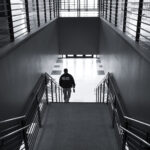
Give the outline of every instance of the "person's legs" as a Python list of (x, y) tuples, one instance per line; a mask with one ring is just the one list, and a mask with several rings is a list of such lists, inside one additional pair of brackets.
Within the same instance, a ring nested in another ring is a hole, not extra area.
[(67, 89), (65, 88), (63, 88), (64, 100), (64, 102), (67, 102)]
[(67, 101), (68, 103), (71, 96), (71, 88), (68, 88), (67, 91)]

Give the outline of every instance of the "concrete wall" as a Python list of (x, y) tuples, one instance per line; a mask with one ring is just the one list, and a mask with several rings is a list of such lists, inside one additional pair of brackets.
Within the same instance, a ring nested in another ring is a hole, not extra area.
[[(150, 64), (148, 60), (143, 57), (141, 53), (143, 49), (138, 49), (135, 44), (134, 42), (130, 43), (131, 40), (129, 38), (125, 38), (125, 36), (116, 32), (112, 27), (105, 22), (106, 21), (101, 20), (100, 23), (100, 42), (99, 47), (100, 53), (102, 56), (103, 64), (106, 72), (109, 72), (113, 73), (120, 91), (123, 98), (123, 101), (127, 110), (128, 114), (133, 117), (144, 121), (150, 122), (150, 116), (149, 118), (150, 110), (149, 108), (150, 104), (150, 90), (149, 92), (150, 86)], [(122, 35), (124, 36), (122, 39)]]
[(20, 115), (20, 114), (26, 105), (27, 107), (27, 100), (33, 88), (41, 74), (42, 73), (46, 72), (50, 73), (55, 62), (58, 54), (58, 48), (57, 25), (57, 20), (55, 20), (48, 25), (40, 31), (33, 35), (31, 35), (31, 37), (24, 41), (16, 47), (12, 49), (10, 49), (8, 53), (4, 54), (4, 52), (0, 59), (0, 120)]
[(99, 39), (98, 41), (99, 35), (99, 18), (60, 18), (59, 21), (59, 42), (61, 53), (68, 54), (97, 54), (98, 52), (98, 47)]

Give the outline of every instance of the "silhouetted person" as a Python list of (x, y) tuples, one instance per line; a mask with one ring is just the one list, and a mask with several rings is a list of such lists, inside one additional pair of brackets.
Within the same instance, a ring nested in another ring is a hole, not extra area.
[(68, 73), (68, 69), (64, 69), (64, 74), (62, 75), (61, 76), (59, 80), (59, 85), (63, 88), (64, 100), (65, 102), (69, 102), (69, 100), (71, 96), (71, 88), (73, 88), (74, 93), (75, 91), (75, 83), (74, 79), (72, 75)]

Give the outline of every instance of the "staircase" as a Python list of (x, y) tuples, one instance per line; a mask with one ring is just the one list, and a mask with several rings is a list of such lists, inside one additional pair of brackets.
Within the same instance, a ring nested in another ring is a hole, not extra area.
[(118, 150), (118, 146), (114, 131), (111, 126), (111, 117), (109, 113), (108, 107), (105, 105), (98, 104), (76, 103), (62, 104), (64, 103), (57, 103), (47, 107), (49, 107), (46, 115), (46, 119), (44, 123), (43, 130), (39, 140), (38, 144), (35, 149), (36, 150), (93, 150)]
[(96, 103), (63, 103), (62, 90), (54, 80), (54, 79), (46, 73), (41, 75), (31, 94), (29, 101), (31, 102), (26, 111), (23, 115), (15, 118), (7, 119), (9, 120), (0, 121), (0, 150), (92, 150), (90, 149), (97, 150), (150, 150), (150, 124), (137, 120), (126, 115), (125, 109), (122, 105), (121, 101), (121, 97), (119, 91), (113, 78), (112, 74), (108, 74), (98, 85), (95, 90), (96, 90)]

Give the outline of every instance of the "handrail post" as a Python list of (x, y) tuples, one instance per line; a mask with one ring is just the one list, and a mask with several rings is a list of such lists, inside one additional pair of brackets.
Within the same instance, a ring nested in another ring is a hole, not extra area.
[[(25, 146), (25, 150), (29, 150), (29, 147), (27, 133), (27, 129), (26, 129), (24, 130), (23, 131), (23, 137)], [(26, 121), (24, 120), (21, 122), (23, 128), (26, 124)]]
[(112, 121), (112, 128), (114, 128), (115, 120), (115, 110), (113, 110), (113, 114), (112, 118), (113, 116)]
[[(125, 150), (127, 137), (127, 133), (125, 132), (123, 132), (122, 147), (122, 150)], [(125, 126), (126, 130), (128, 127), (128, 123), (129, 122), (125, 121)]]
[(102, 101), (102, 84), (100, 84), (100, 104)]
[(104, 80), (103, 87), (103, 104), (105, 100), (105, 82)]
[(61, 99), (63, 103), (63, 89), (61, 87)]
[(47, 105), (49, 103), (48, 92), (48, 82), (49, 82), (45, 74), (45, 80), (46, 92), (46, 99)]
[(53, 82), (51, 78), (51, 92), (52, 104), (54, 102), (53, 91)]
[(113, 129), (114, 128), (115, 120), (115, 114), (116, 102), (116, 96), (114, 94), (114, 103), (113, 107), (114, 105), (113, 112), (112, 125)]
[(107, 95), (106, 102), (108, 105), (109, 97), (109, 78), (107, 78), (107, 84), (106, 82), (107, 86)]
[(98, 104), (98, 100), (97, 91), (97, 87), (95, 91), (96, 93), (96, 101)]
[(56, 101), (57, 103), (57, 85), (55, 83), (55, 91)]
[(38, 119), (39, 127), (41, 128), (42, 127), (41, 120), (41, 116), (40, 109), (39, 105), (38, 96), (36, 96), (37, 103), (37, 107)]
[(58, 95), (59, 93), (59, 104), (60, 102), (60, 98), (61, 100), (60, 95), (60, 88), (58, 88), (58, 93), (59, 91)]
[(98, 98), (97, 100), (99, 104), (100, 100), (100, 92), (99, 85), (97, 89), (98, 93), (97, 91)]

